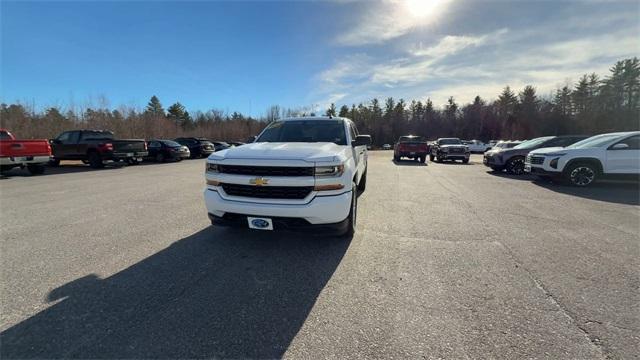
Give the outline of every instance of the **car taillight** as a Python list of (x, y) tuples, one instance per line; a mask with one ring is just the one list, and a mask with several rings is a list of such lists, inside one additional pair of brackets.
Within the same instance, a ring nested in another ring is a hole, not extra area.
[(147, 143), (145, 140), (144, 145), (144, 149), (145, 151), (149, 149), (147, 147)]

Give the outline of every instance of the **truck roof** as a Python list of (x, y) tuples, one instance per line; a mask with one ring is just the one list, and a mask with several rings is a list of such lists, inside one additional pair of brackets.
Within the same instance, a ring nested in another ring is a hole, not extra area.
[(301, 117), (292, 117), (275, 120), (278, 121), (292, 121), (311, 120), (335, 120), (350, 121), (350, 119), (336, 116), (328, 117), (330, 116), (305, 116)]

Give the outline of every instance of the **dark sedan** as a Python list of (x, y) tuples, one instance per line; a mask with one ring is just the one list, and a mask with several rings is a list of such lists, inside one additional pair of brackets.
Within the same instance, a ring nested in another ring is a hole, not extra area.
[(209, 140), (204, 138), (188, 137), (183, 137), (181, 138), (176, 138), (175, 141), (182, 145), (187, 146), (189, 149), (191, 154), (191, 158), (200, 158), (208, 156), (216, 150), (214, 144)]
[(157, 162), (164, 162), (170, 160), (175, 161), (179, 161), (185, 158), (190, 158), (190, 150), (185, 146), (171, 140), (166, 140), (154, 139), (148, 141), (148, 158), (156, 161)]

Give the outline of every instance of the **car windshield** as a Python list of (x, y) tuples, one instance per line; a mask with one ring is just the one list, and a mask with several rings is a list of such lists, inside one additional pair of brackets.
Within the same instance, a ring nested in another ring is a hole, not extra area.
[(344, 124), (341, 120), (291, 120), (287, 121), (277, 121), (270, 124), (262, 133), (255, 142), (332, 142), (341, 145), (346, 145), (346, 136)]
[(424, 140), (422, 137), (418, 136), (403, 136), (402, 138), (401, 136), (399, 142), (403, 143), (408, 142), (423, 142)]
[(555, 137), (552, 136), (547, 136), (549, 137), (541, 137), (525, 141), (518, 145), (512, 148), (517, 149), (531, 149), (542, 144), (548, 140), (549, 140)]
[(602, 134), (604, 135), (599, 135), (591, 137), (575, 143), (571, 145), (567, 146), (567, 148), (578, 149), (592, 148), (596, 148), (604, 145), (615, 139), (620, 138), (620, 134)]
[(462, 144), (460, 139), (454, 138), (448, 138), (446, 139), (442, 139), (437, 142), (441, 145), (457, 145)]
[(167, 146), (172, 147), (177, 147), (181, 146), (180, 144), (174, 141), (170, 140), (161, 140), (160, 142)]

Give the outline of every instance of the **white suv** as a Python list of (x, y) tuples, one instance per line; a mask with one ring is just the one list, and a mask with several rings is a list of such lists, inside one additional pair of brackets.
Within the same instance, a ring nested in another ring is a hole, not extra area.
[(588, 186), (601, 176), (640, 175), (640, 131), (603, 134), (591, 137), (563, 148), (544, 148), (531, 151), (528, 155), (525, 162), (525, 171), (543, 177), (562, 177), (569, 183), (576, 186)]
[(210, 220), (214, 225), (237, 226), (260, 230), (282, 230), (309, 231), (336, 234), (351, 234), (355, 231), (357, 208), (357, 191), (364, 191), (366, 185), (367, 163), (367, 146), (371, 144), (371, 136), (359, 135), (354, 123), (350, 119), (335, 117), (303, 117), (278, 120), (268, 125), (253, 143), (231, 148), (211, 154), (206, 163), (206, 186), (204, 197)]

